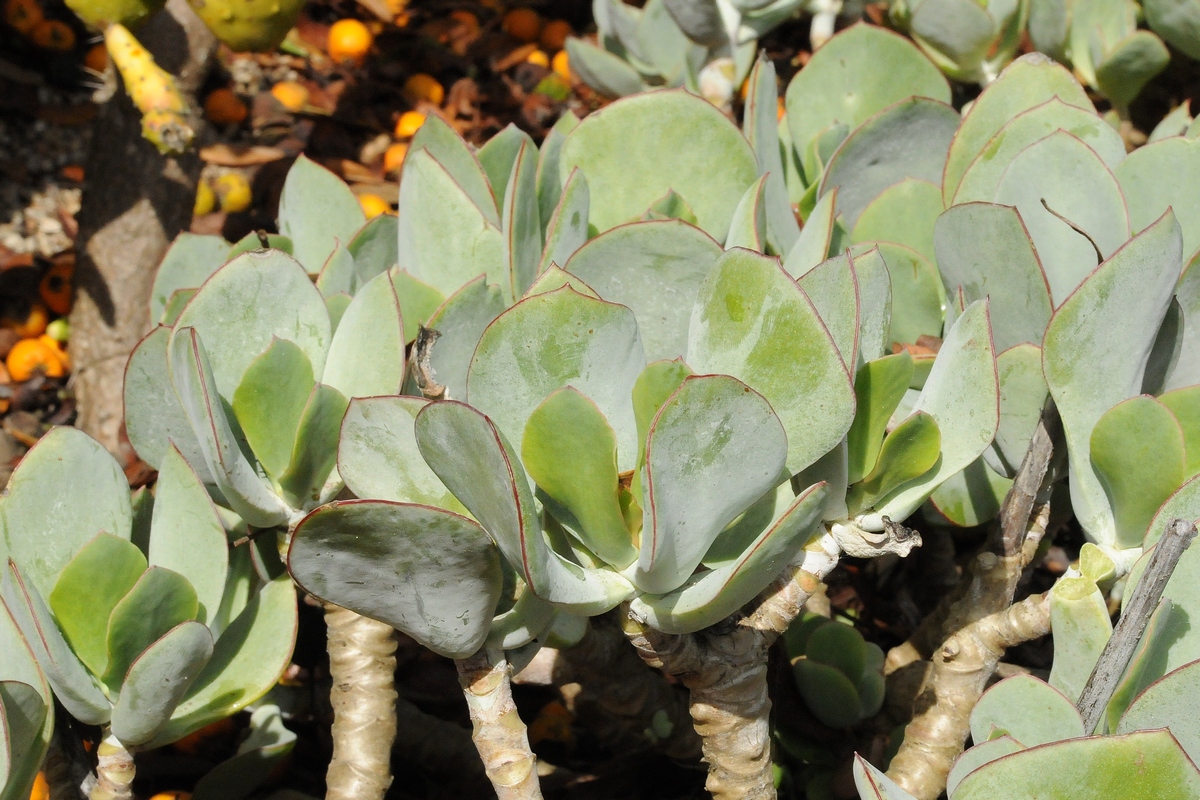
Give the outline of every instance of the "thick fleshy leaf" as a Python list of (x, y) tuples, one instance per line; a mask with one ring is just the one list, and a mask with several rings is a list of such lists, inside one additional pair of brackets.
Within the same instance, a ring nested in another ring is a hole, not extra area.
[[(447, 123), (436, 115), (429, 115), (410, 142), (409, 155), (423, 148), (447, 172), (493, 226), (499, 226), (498, 204), (493, 194), (486, 175), (476, 156), (462, 137)], [(402, 214), (409, 209), (401, 207)]]
[(805, 274), (829, 257), (834, 236), (834, 215), (837, 197), (837, 189), (835, 186), (829, 193), (821, 197), (806, 219), (797, 240), (784, 259), (784, 268), (794, 279)]
[(788, 441), (782, 425), (764, 398), (741, 382), (726, 375), (689, 377), (658, 412), (646, 439), (646, 468), (642, 475), (647, 520), (642, 535), (638, 567), (633, 579), (641, 590), (659, 594), (675, 591), (692, 573), (720, 531), (782, 479)]
[(233, 510), (250, 524), (259, 527), (270, 527), (288, 519), (288, 509), (246, 458), (231, 426), (218, 393), (205, 347), (194, 328), (182, 328), (173, 333), (170, 349), (172, 379), (199, 441), (208, 470)]
[(864, 122), (844, 141), (827, 165), (822, 178), (820, 192), (825, 193), (838, 186), (837, 213), (844, 218), (848, 228), (853, 229), (864, 209), (887, 188), (909, 178), (933, 182), (940, 181), (950, 143), (961, 120), (960, 115), (947, 103), (920, 97), (913, 97), (890, 106)]
[(142, 744), (150, 740), (169, 719), (179, 702), (197, 678), (213, 654), (213, 638), (208, 628), (199, 622), (189, 621), (174, 627), (143, 651), (130, 666), (113, 711), (111, 725), (112, 733), (127, 747)]
[(177, 450), (171, 450), (164, 462), (157, 481), (148, 556), (148, 565), (164, 567), (184, 576), (196, 591), (200, 606), (200, 622), (210, 623), (220, 606), (226, 585), (229, 558), (226, 533), (210, 497), (192, 469)]
[(64, 637), (77, 657), (95, 675), (103, 674), (107, 664), (107, 628), (110, 615), (122, 598), (131, 590), (148, 566), (146, 556), (131, 542), (107, 533), (100, 533), (79, 551), (63, 570), (48, 598), (48, 604)]
[(646, 93), (617, 102), (585, 118), (563, 143), (560, 170), (565, 175), (578, 166), (587, 177), (591, 194), (590, 221), (601, 232), (639, 216), (649, 205), (673, 188), (695, 209), (699, 226), (719, 241), (725, 241), (738, 200), (759, 174), (753, 152), (739, 131), (710, 103), (683, 90)]
[(1081, 738), (1025, 750), (992, 761), (964, 778), (957, 788), (954, 800), (993, 800), (998, 797), (1037, 797), (1049, 800), (1083, 797), (1106, 800), (1139, 796), (1170, 800), (1185, 800), (1200, 792), (1200, 774), (1173, 737), (1166, 731), (1148, 731), (1128, 735)]
[(856, 368), (891, 353), (892, 282), (887, 264), (878, 247), (864, 251), (859, 247), (851, 251), (858, 290), (859, 308), (858, 361)]
[(634, 439), (636, 430), (628, 398), (638, 375), (646, 364), (633, 312), (626, 307), (588, 297), (566, 286), (556, 291), (524, 299), (496, 319), (480, 338), (469, 372), (467, 396), (472, 405), (492, 418), (505, 436), (520, 442), (529, 415), (551, 392), (570, 384), (593, 400), (617, 433), (618, 461), (621, 470), (632, 467), (635, 460)]
[[(132, 514), (127, 480), (115, 459), (96, 441), (74, 427), (55, 427), (40, 440), (22, 459), (9, 480), (6, 495), (0, 503), (0, 565), (9, 558), (16, 562), (22, 574), (44, 597), (49, 596), (60, 573), (80, 549), (102, 531), (126, 540), (130, 538)], [(62, 494), (70, 491), (69, 500)]]
[(1096, 66), (1096, 85), (1115, 107), (1125, 110), (1149, 81), (1165, 69), (1170, 60), (1170, 54), (1162, 40), (1149, 31), (1136, 30), (1115, 44), (1104, 60)]
[[(912, 96), (927, 97), (943, 102), (950, 102), (949, 86), (937, 67), (906, 39), (879, 27), (859, 23), (840, 33), (824, 44), (790, 83), (786, 92), (788, 124), (796, 150), (801, 153), (818, 132), (835, 122), (841, 122), (853, 129), (884, 108)], [(809, 175), (809, 182), (817, 177)]]
[(294, 507), (309, 509), (323, 501), (321, 493), (336, 464), (338, 437), (342, 420), (348, 405), (348, 399), (334, 388), (318, 383), (314, 388), (302, 415), (290, 463), (280, 480), (280, 486), (292, 498)]
[(854, 513), (872, 507), (878, 500), (902, 486), (924, 475), (935, 466), (941, 454), (942, 439), (937, 422), (929, 414), (918, 411), (906, 419), (887, 435), (883, 441), (874, 469), (853, 487), (846, 501)]
[(114, 692), (119, 691), (127, 671), (136, 658), (155, 641), (180, 623), (198, 619), (199, 605), (195, 590), (182, 575), (162, 567), (150, 567), (115, 607), (108, 621), (107, 645), (108, 663), (103, 675), (104, 682)]
[[(540, 637), (544, 646), (554, 646), (545, 642), (545, 634), (558, 616), (562, 614), (553, 606), (538, 597), (522, 582), (517, 587), (517, 597), (507, 610), (497, 614), (492, 618), (487, 643), (497, 643), (506, 649), (510, 649), (522, 647)], [(505, 604), (505, 597), (500, 601)]]
[(982, 741), (978, 740), (955, 760), (946, 780), (948, 794), (953, 794), (961, 780), (975, 770), (996, 759), (1025, 749), (1021, 743), (1008, 734)]
[(195, 787), (192, 800), (244, 800), (269, 779), (274, 770), (282, 765), (293, 750), (297, 736), (284, 725), (279, 706), (264, 704), (255, 709), (250, 718), (248, 735), (241, 742), (234, 756), (219, 764), (203, 776)]
[(417, 336), (421, 326), (427, 326), (430, 318), (447, 299), (443, 294), (428, 284), (415, 278), (406, 271), (397, 269), (391, 272), (391, 278), (400, 305), (404, 339), (406, 344), (413, 342)]
[(929, 502), (933, 509), (951, 524), (961, 527), (972, 527), (990, 522), (998, 515), (1003, 501), (1013, 484), (1013, 480), (996, 473), (982, 457), (945, 481), (930, 495)]
[(779, 141), (777, 108), (778, 92), (776, 72), (773, 62), (761, 55), (750, 73), (743, 117), (743, 131), (755, 154), (760, 176), (766, 176), (765, 201), (767, 240), (775, 252), (782, 255), (790, 252), (800, 234), (800, 229), (788, 198)]
[(354, 298), (349, 294), (340, 292), (325, 299), (326, 306), (330, 321), (331, 333), (335, 333), (342, 317)]
[(291, 239), (295, 258), (311, 273), (318, 272), (334, 248), (336, 241), (348, 242), (366, 221), (361, 205), (344, 181), (328, 170), (301, 155), (289, 170), (279, 202), (279, 232)]
[(245, 254), (230, 262), (211, 277), (187, 306), (174, 329), (194, 328), (203, 339), (212, 360), (213, 378), (222, 398), (230, 399), (251, 362), (277, 338), (294, 342), (309, 359), (315, 374), (322, 372), (331, 338), (329, 320), (324, 300), (300, 264), (280, 251), (259, 251)]
[(308, 516), (295, 530), (288, 553), (289, 570), (300, 585), (319, 598), (391, 625), (439, 654), (451, 658), (464, 658), (476, 652), (487, 635), (501, 590), (502, 579), (499, 555), (487, 533), (474, 521), (442, 509), (376, 500), (350, 500), (327, 504)]
[(562, 188), (558, 205), (547, 213), (552, 213), (545, 222), (545, 245), (539, 265), (539, 272), (543, 272), (552, 265), (565, 266), (570, 257), (587, 242), (590, 196), (587, 181), (582, 172), (573, 169)]
[(877, 505), (880, 514), (889, 516), (894, 520), (903, 520), (945, 480), (974, 461), (993, 441), (999, 422), (999, 388), (987, 301), (977, 302), (967, 308), (948, 333), (912, 411), (927, 413), (934, 418), (941, 433), (941, 457), (935, 467), (917, 480), (903, 486)]
[(890, 241), (910, 247), (930, 259), (934, 259), (934, 224), (943, 208), (940, 186), (932, 182), (915, 178), (907, 178), (886, 188), (864, 207), (851, 233), (851, 241), (855, 243), (871, 241)]
[(1043, 372), (1061, 415), (1071, 461), (1070, 483), (1073, 509), (1088, 537), (1100, 543), (1112, 543), (1117, 540), (1113, 517), (1101, 484), (1091, 468), (1089, 441), (1094, 424), (1112, 405), (1139, 394), (1143, 375), (1158, 327), (1168, 308), (1180, 270), (1181, 242), (1179, 227), (1169, 213), (1124, 246), (1094, 272), (1058, 309), (1048, 325), (1043, 344)]
[(1055, 656), (1048, 683), (1063, 692), (1072, 703), (1077, 701), (1104, 647), (1111, 635), (1112, 627), (1107, 607), (1100, 591), (1091, 579), (1082, 576), (1060, 579), (1051, 592), (1050, 616), (1055, 648)]
[(849, 254), (845, 253), (828, 259), (797, 278), (797, 282), (812, 302), (830, 334), (844, 362), (849, 366), (858, 362), (858, 338), (860, 331), (860, 316), (858, 288), (853, 262)]
[(398, 216), (389, 213), (376, 216), (367, 222), (350, 241), (346, 248), (354, 260), (355, 280), (355, 288), (351, 295), (381, 272), (386, 272), (398, 264)]
[(182, 289), (195, 289), (202, 285), (207, 278), (229, 259), (230, 245), (223, 237), (216, 235), (198, 235), (182, 231), (174, 240), (164, 256), (156, 272), (150, 300), (150, 319), (155, 323), (161, 321), (170, 299), (175, 292)]
[(170, 721), (162, 727), (147, 748), (168, 744), (216, 720), (231, 716), (259, 698), (275, 685), (290, 659), (296, 634), (297, 618), (296, 593), (290, 577), (284, 575), (267, 583), (249, 602), (217, 640), (212, 657), (175, 710)]
[(1170, 390), (1193, 385), (1200, 385), (1200, 251), (1190, 258), (1178, 283), (1175, 295), (1175, 299), (1183, 313), (1183, 331), (1178, 356), (1163, 388)]
[(559, 118), (544, 139), (540, 148), (537, 178), (540, 217), (543, 224), (544, 231), (549, 239), (549, 225), (554, 211), (559, 204), (564, 185), (559, 170), (561, 147), (568, 133), (579, 124), (579, 118), (568, 109)]
[[(659, 410), (693, 371), (682, 359), (655, 361), (648, 365), (639, 376), (632, 391), (632, 399), (638, 435), (638, 458), (637, 465), (640, 469), (645, 464), (645, 444), (651, 426)], [(632, 488), (636, 494), (640, 496), (640, 482), (636, 482)]]
[(50, 706), (34, 686), (18, 681), (0, 680), (0, 800), (24, 800), (31, 795), (31, 789), (47, 748), (48, 739), (46, 728), (52, 727)]
[(620, 57), (582, 39), (568, 37), (565, 43), (565, 49), (568, 54), (572, 72), (591, 88), (611, 97), (622, 97), (644, 91), (647, 87), (636, 70)]
[(1168, 0), (1147, 0), (1143, 6), (1147, 22), (1152, 30), (1177, 49), (1194, 59), (1200, 59), (1200, 11), (1193, 3), (1175, 2)]
[(1128, 204), (1132, 229), (1139, 231), (1150, 225), (1170, 206), (1175, 212), (1183, 233), (1183, 253), (1188, 256), (1200, 248), (1200, 211), (1184, 187), (1200, 180), (1200, 140), (1172, 137), (1136, 150), (1116, 168), (1115, 173)]
[(966, 171), (997, 133), (1017, 115), (1056, 97), (1070, 105), (1091, 111), (1092, 106), (1084, 89), (1068, 70), (1041, 53), (1032, 53), (1018, 59), (1001, 73), (972, 104), (962, 123), (949, 152), (943, 183), (943, 192), (947, 205), (951, 203)]
[(430, 363), (435, 379), (447, 388), (448, 397), (452, 399), (465, 399), (468, 369), (480, 337), (491, 322), (504, 311), (507, 305), (499, 286), (488, 284), (481, 275), (468, 283), (452, 295), (430, 318), (428, 326), (441, 334), (431, 352)]
[(970, 713), (971, 736), (976, 743), (988, 741), (998, 729), (1028, 747), (1085, 736), (1083, 721), (1072, 700), (1050, 685), (1031, 675), (1015, 675), (999, 682), (985, 692)]
[(596, 299), (600, 299), (597, 293), (581, 279), (556, 266), (552, 266), (541, 274), (526, 293), (527, 297), (551, 292), (566, 286), (581, 294)]
[(820, 722), (827, 726), (837, 728), (847, 728), (859, 722), (861, 705), (855, 683), (841, 671), (831, 666), (800, 657), (793, 664), (792, 671), (798, 689), (807, 707)]
[[(491, 138), (477, 151), (479, 162), (487, 176), (496, 205), (501, 211), (501, 215), (503, 220), (505, 200), (515, 165), (520, 158), (522, 148), (532, 146), (534, 155), (532, 163), (536, 163), (536, 146), (529, 135), (511, 123)], [(502, 223), (502, 230), (510, 227)]]
[(882, 771), (873, 766), (860, 755), (855, 754), (853, 770), (855, 785), (860, 795), (863, 800), (914, 800), (911, 795), (898, 786)]
[(687, 348), (687, 334), (691, 311), (703, 281), (722, 251), (720, 245), (700, 229), (679, 220), (653, 220), (621, 225), (596, 237), (580, 248), (565, 265), (565, 269), (583, 279), (605, 300), (626, 305), (634, 311), (648, 360), (668, 359), (685, 356)]
[(1200, 472), (1200, 386), (1192, 386), (1167, 392), (1157, 398), (1159, 402), (1170, 410), (1182, 428), (1186, 451), (1185, 478), (1189, 479)]
[(955, 294), (961, 289), (966, 303), (989, 297), (991, 301), (994, 339), (999, 352), (1028, 341), (1039, 345), (1053, 309), (1048, 281), (1020, 215), (1016, 208), (986, 203), (966, 203), (949, 208), (937, 220), (934, 235), (937, 265), (948, 293)]
[(330, 255), (314, 281), (316, 287), (327, 301), (331, 296), (341, 293), (353, 295), (357, 288), (358, 280), (356, 275), (354, 258), (346, 247), (339, 243)]
[(398, 265), (447, 296), (480, 274), (509, 291), (506, 266), (504, 240), (499, 229), (444, 167), (425, 149), (408, 154), (405, 162), (399, 198)]
[(624, 520), (619, 501), (619, 479), (617, 467), (617, 440), (613, 429), (593, 402), (569, 385), (551, 394), (531, 414), (524, 432), (521, 455), (526, 469), (539, 488), (573, 517), (584, 544), (605, 562), (623, 570), (637, 558), (638, 553)]
[(1193, 700), (1200, 691), (1200, 661), (1194, 661), (1167, 674), (1144, 690), (1124, 713), (1116, 730), (1120, 733), (1161, 728), (1168, 728), (1176, 739), (1194, 762), (1200, 759), (1200, 720), (1193, 712)]
[(746, 190), (734, 212), (728, 236), (725, 243), (726, 248), (740, 247), (761, 252), (766, 252), (767, 232), (766, 199), (765, 194), (767, 176), (762, 176)]
[[(511, 165), (511, 174), (506, 181), (506, 188), (502, 200), (502, 229), (505, 240), (506, 263), (513, 297), (520, 297), (533, 282), (537, 274), (543, 247), (542, 228), (539, 215), (536, 180), (537, 147), (530, 141), (523, 141)], [(486, 148), (499, 139), (499, 135), (491, 140), (480, 152), (483, 159)], [(528, 135), (521, 132), (522, 136), (528, 139)], [(489, 166), (485, 160), (485, 170)]]
[(1041, 349), (1031, 344), (1021, 344), (1002, 352), (997, 358), (997, 369), (999, 377), (1001, 417), (994, 444), (983, 455), (989, 467), (1000, 475), (1009, 478), (1014, 476), (1022, 463), (1045, 404), (1048, 392), (1041, 367)]
[(631, 596), (633, 588), (613, 571), (584, 569), (554, 552), (546, 541), (534, 507), (534, 499), (514, 451), (491, 420), (470, 406), (450, 400), (427, 405), (416, 418), (416, 438), (427, 464), (466, 507), (498, 545), (508, 562), (518, 570), (536, 596), (576, 613), (599, 614)]
[(291, 239), (281, 234), (266, 234), (267, 243), (265, 248), (258, 232), (254, 231), (245, 235), (230, 248), (226, 257), (226, 262), (244, 253), (252, 251), (261, 251), (265, 249), (271, 249), (279, 250), (289, 255), (293, 255), (293, 244)]
[(854, 415), (853, 387), (845, 365), (811, 301), (774, 259), (740, 249), (726, 252), (713, 267), (701, 290), (691, 318), (688, 353), (689, 364), (700, 371), (732, 375), (764, 395), (787, 431), (787, 471), (793, 475), (833, 448), (847, 432)]
[[(1129, 223), (1125, 203), (1115, 177), (1096, 152), (1070, 133), (1059, 130), (1021, 151), (1009, 164), (994, 193), (994, 202), (1015, 206), (1026, 226), (1045, 270), (1054, 302), (1059, 305), (1098, 265), (1097, 248), (1103, 258), (1109, 258), (1129, 237)], [(1064, 218), (1085, 232), (1086, 237), (1066, 222)]]
[(959, 80), (984, 83), (988, 80), (983, 63), (990, 50), (997, 45), (998, 23), (993, 17), (991, 9), (969, 0), (935, 0), (917, 4), (914, 8), (909, 26), (915, 41), (951, 76)]
[(877, 247), (886, 265), (890, 280), (891, 305), (890, 312), (889, 343), (915, 343), (921, 335), (938, 336), (942, 333), (945, 292), (935, 264), (912, 248), (890, 242), (876, 242), (855, 245), (850, 252), (857, 261), (866, 253), (868, 247)]
[(699, 2), (684, 0), (664, 0), (663, 5), (684, 33), (695, 42), (712, 47), (720, 46), (728, 41), (728, 35), (717, 3), (706, 0)]
[(86, 724), (104, 724), (110, 719), (111, 705), (93, 677), (75, 655), (57, 626), (49, 608), (36, 587), (22, 577), (19, 567), (9, 560), (0, 579), (0, 599), (20, 632), (58, 700), (70, 714)]
[(738, 559), (727, 565), (698, 574), (674, 592), (659, 596), (644, 594), (633, 601), (630, 608), (655, 629), (667, 633), (683, 634), (697, 631), (721, 621), (752, 600), (770, 584), (805, 545), (817, 529), (827, 498), (828, 488), (820, 483), (809, 488), (794, 500), (783, 515), (751, 542)]
[(855, 379), (855, 390), (857, 405), (854, 421), (847, 434), (848, 450), (848, 481), (853, 484), (860, 481), (875, 468), (888, 422), (907, 390), (913, 375), (912, 358), (905, 350), (897, 354), (868, 362), (859, 369)]
[(1122, 402), (1107, 411), (1096, 423), (1092, 431), (1089, 445), (1092, 465), (1107, 495), (1114, 517), (1118, 542), (1126, 546), (1137, 546), (1160, 505), (1183, 484), (1186, 460), (1183, 428), (1168, 408), (1151, 397), (1143, 395)]
[(414, 418), (429, 401), (417, 397), (396, 396), (392, 397), (355, 398), (351, 401), (342, 422), (338, 451), (338, 469), (348, 488), (361, 498), (427, 505), (459, 512), (463, 510), (462, 506), (424, 462), (417, 447), (414, 429)]
[(273, 339), (271, 345), (250, 364), (233, 395), (231, 405), (235, 418), (255, 457), (269, 476), (277, 478), (283, 474), (290, 460), (301, 416), (315, 383), (311, 363), (298, 346), (288, 340)]
[(391, 275), (385, 272), (376, 276), (360, 289), (342, 317), (332, 340), (321, 382), (336, 389), (347, 398), (394, 394), (399, 392), (405, 370), (405, 330), (400, 303)]

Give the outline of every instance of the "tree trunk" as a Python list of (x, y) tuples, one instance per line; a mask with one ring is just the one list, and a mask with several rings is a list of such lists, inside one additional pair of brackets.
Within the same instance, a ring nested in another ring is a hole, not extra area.
[[(86, 165), (86, 187), (79, 216), (80, 232), (77, 240), (76, 299), (70, 319), (72, 330), (71, 353), (75, 369), (73, 381), (79, 412), (77, 425), (117, 454), (122, 421), (124, 369), (130, 352), (151, 326), (148, 304), (157, 267), (175, 235), (189, 227), (201, 163), (195, 151), (180, 157), (163, 156), (141, 136), (141, 117), (122, 88), (100, 111)], [(161, 66), (176, 75), (180, 89), (193, 107), (198, 107), (195, 96), (209, 71), (216, 44), (215, 38), (183, 0), (172, 0), (136, 33)]]

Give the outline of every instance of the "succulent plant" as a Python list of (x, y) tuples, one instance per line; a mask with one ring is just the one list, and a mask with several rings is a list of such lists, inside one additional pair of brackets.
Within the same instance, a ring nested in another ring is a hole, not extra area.
[[(5, 606), (63, 706), (78, 720), (103, 727), (98, 778), (91, 798), (124, 797), (133, 774), (132, 751), (162, 746), (244, 707), (270, 689), (289, 661), (296, 630), (296, 599), (288, 579), (260, 573), (245, 549), (230, 551), (225, 528), (201, 481), (173, 447), (163, 459), (156, 496), (140, 490), (131, 499), (125, 477), (113, 458), (96, 441), (71, 428), (55, 428), (34, 447), (14, 472), (3, 506), (6, 569), (0, 591)], [(51, 501), (65, 484), (73, 487), (73, 502)]]
[(807, 706), (821, 722), (831, 727), (846, 728), (874, 715), (880, 710), (884, 699), (883, 652), (876, 644), (866, 642), (854, 627), (815, 615), (793, 624), (784, 638), (798, 689)]
[(29, 797), (37, 772), (47, 751), (54, 728), (54, 706), (50, 687), (30, 647), (0, 596), (0, 797), (4, 800), (24, 800)]
[(909, 2), (898, 0), (889, 5), (890, 19), (897, 28), (908, 33), (946, 74), (957, 80), (982, 84), (990, 83), (1017, 52), (1021, 36), (1025, 29), (1030, 5), (1029, 0), (1000, 0), (996, 2), (968, 3), (963, 0), (942, 0)]

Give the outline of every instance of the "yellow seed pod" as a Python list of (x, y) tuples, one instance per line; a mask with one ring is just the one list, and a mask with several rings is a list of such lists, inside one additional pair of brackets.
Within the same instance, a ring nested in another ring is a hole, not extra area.
[(113, 23), (105, 29), (105, 42), (111, 58), (121, 75), (127, 92), (134, 104), (142, 113), (142, 134), (163, 153), (180, 153), (186, 150), (193, 138), (194, 132), (189, 120), (190, 110), (172, 76), (156, 64), (151, 55), (123, 25)]

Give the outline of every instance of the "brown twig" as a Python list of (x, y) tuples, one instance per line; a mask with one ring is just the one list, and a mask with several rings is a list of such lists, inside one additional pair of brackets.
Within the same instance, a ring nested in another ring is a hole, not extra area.
[(411, 357), (412, 368), (415, 380), (424, 397), (431, 400), (449, 399), (446, 387), (435, 380), (430, 361), (433, 345), (441, 335), (439, 331), (421, 326), (418, 330)]
[(1126, 603), (1112, 635), (1106, 644), (1080, 696), (1077, 707), (1083, 719), (1085, 732), (1092, 732), (1098, 726), (1106, 708), (1136, 648), (1172, 574), (1179, 559), (1197, 535), (1196, 524), (1182, 519), (1174, 519), (1169, 522), (1163, 535), (1156, 545), (1145, 571)]

